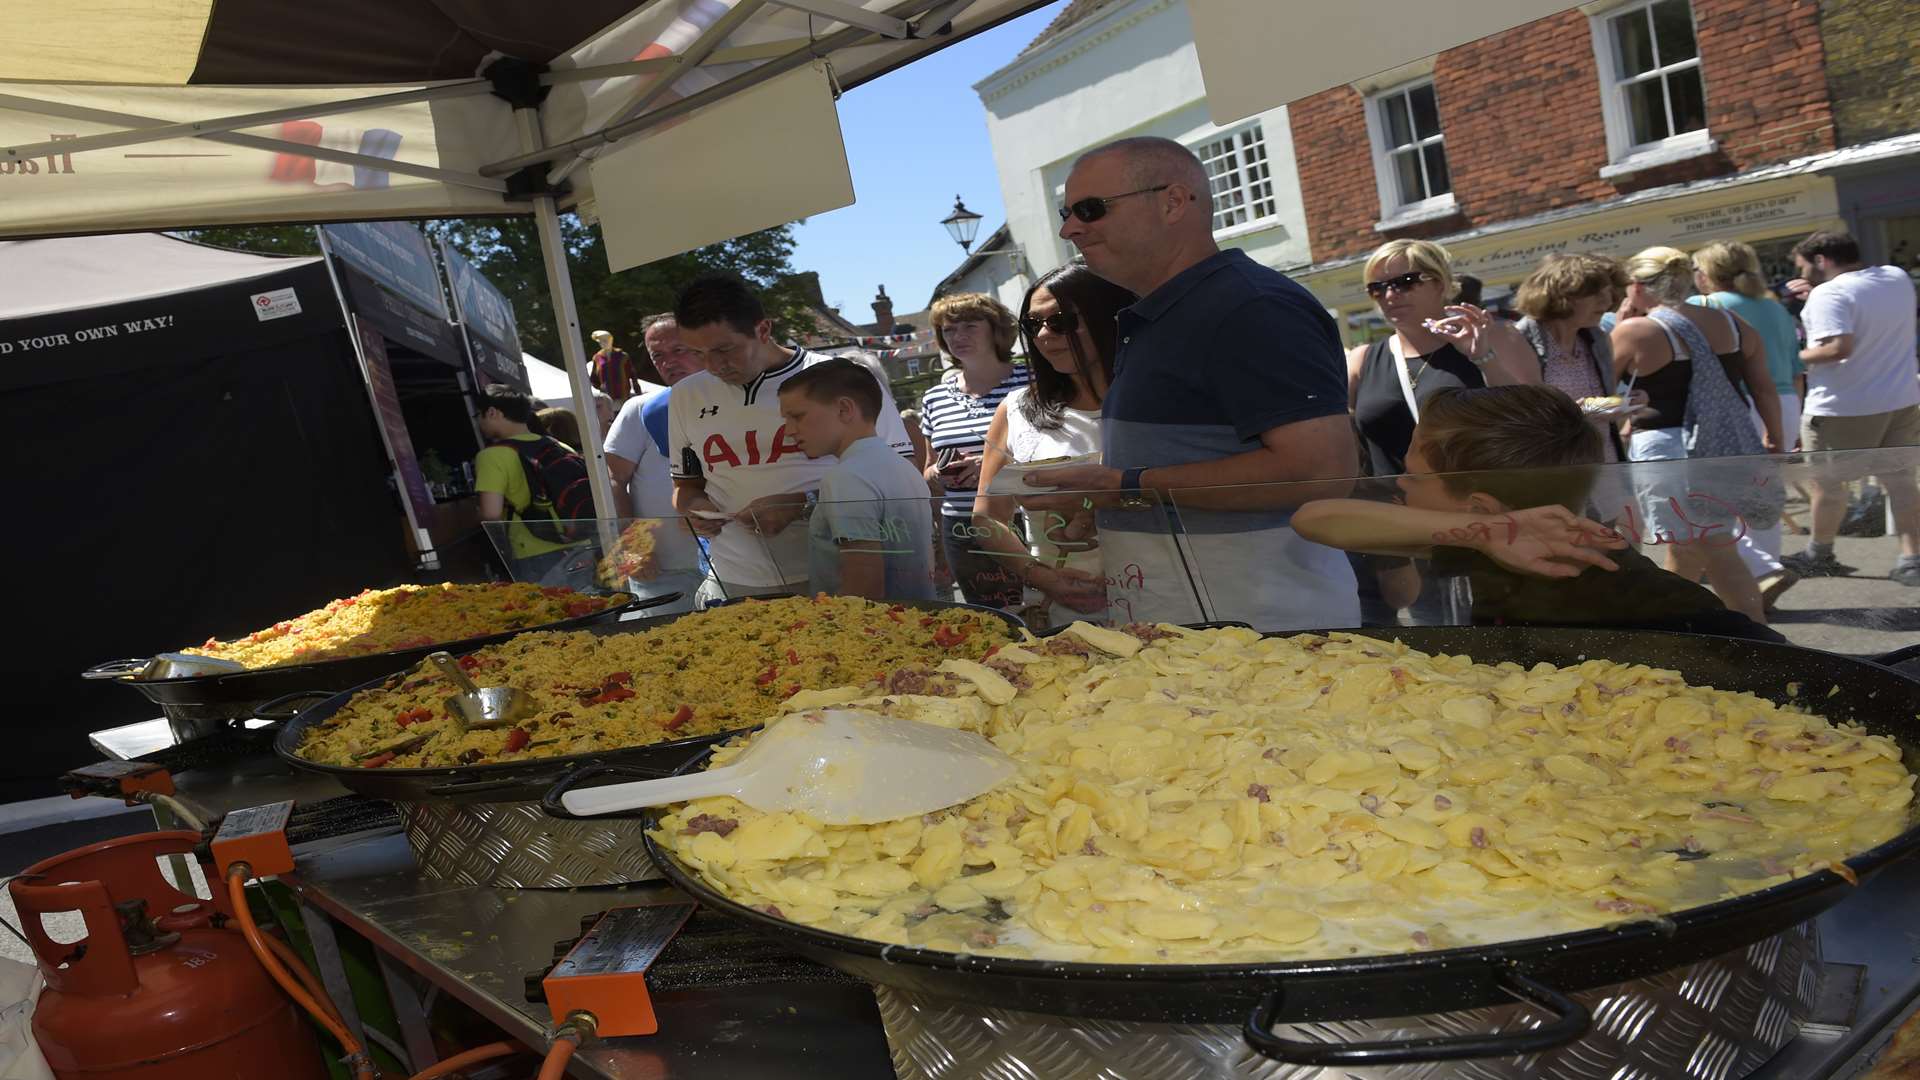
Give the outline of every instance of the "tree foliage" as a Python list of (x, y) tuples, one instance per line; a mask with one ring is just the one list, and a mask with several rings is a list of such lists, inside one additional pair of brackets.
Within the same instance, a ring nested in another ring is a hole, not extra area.
[[(786, 225), (742, 236), (618, 273), (610, 273), (600, 232), (571, 213), (560, 218), (584, 347), (595, 348), (584, 336), (598, 329), (608, 329), (636, 360), (645, 357), (640, 345), (640, 324), (649, 315), (670, 310), (677, 290), (700, 275), (721, 272), (735, 273), (757, 288), (782, 337), (804, 336), (809, 325), (803, 311), (809, 301), (802, 284), (792, 279), (793, 227)], [(563, 357), (535, 222), (530, 218), (464, 218), (425, 222), (426, 233), (469, 258), (513, 303), (524, 350), (558, 365)], [(305, 226), (241, 226), (182, 230), (180, 236), (202, 243), (272, 255), (318, 255), (314, 229)]]

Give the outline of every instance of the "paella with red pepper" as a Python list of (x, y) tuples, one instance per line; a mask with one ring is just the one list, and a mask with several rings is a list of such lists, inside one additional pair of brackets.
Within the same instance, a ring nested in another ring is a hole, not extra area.
[(239, 638), (224, 641), (214, 638), (182, 652), (234, 661), (252, 670), (417, 648), (485, 636), (582, 617), (630, 601), (629, 594), (593, 595), (567, 588), (496, 582), (476, 585), (451, 584), (411, 585), (362, 592)]
[(533, 714), (510, 729), (463, 729), (446, 705), (454, 686), (427, 665), (397, 676), (378, 688), (362, 692), (309, 734), (298, 753), (311, 761), (342, 766), (414, 768), (491, 763), (616, 749), (745, 728), (757, 724), (802, 690), (854, 686), (916, 687), (892, 692), (927, 692), (941, 660), (980, 660), (1010, 641), (1011, 625), (992, 615), (966, 608), (917, 609), (841, 596), (747, 601), (714, 608), (635, 633), (531, 632), (461, 658), (461, 665), (479, 686), (509, 686), (531, 693), (538, 705)]

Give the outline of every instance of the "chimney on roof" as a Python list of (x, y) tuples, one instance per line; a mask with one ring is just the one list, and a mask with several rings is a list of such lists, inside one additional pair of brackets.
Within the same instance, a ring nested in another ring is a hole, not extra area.
[(875, 320), (875, 333), (879, 335), (892, 334), (894, 326), (893, 303), (886, 293), (882, 284), (872, 304)]

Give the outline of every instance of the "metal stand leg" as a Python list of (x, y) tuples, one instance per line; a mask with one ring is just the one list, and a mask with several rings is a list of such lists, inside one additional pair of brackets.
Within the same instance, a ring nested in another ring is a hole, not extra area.
[(427, 998), (415, 997), (413, 981), (407, 969), (397, 963), (383, 950), (375, 950), (376, 956), (412, 1070), (419, 1071), (439, 1061), (428, 1027), (426, 1014), (435, 988), (429, 987)]
[(316, 962), (319, 976), (350, 1034), (365, 1047), (368, 1035), (355, 1004), (333, 925), (326, 913), (302, 901), (299, 906)]

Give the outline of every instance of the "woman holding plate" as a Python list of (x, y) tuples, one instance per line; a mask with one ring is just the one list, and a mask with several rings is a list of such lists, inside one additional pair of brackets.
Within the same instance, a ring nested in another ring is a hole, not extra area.
[(1103, 614), (1108, 606), (1100, 555), (1092, 540), (1092, 512), (1069, 518), (1057, 512), (1033, 512), (1026, 516), (1027, 536), (1023, 541), (1012, 524), (1017, 502), (1018, 481), (1011, 474), (994, 483), (1010, 467), (1100, 453), (1100, 413), (1116, 349), (1116, 313), (1136, 300), (1132, 293), (1094, 274), (1083, 265), (1071, 264), (1046, 274), (1026, 293), (1018, 319), (1033, 373), (1029, 384), (1015, 391), (998, 407), (987, 432), (972, 523), (983, 547), (998, 554), (1008, 573), (1047, 596), (1028, 621), (1051, 624), (1050, 609), (1057, 604), (1076, 613)]

